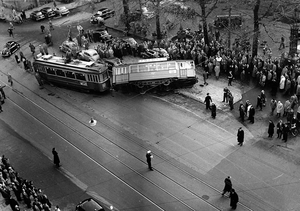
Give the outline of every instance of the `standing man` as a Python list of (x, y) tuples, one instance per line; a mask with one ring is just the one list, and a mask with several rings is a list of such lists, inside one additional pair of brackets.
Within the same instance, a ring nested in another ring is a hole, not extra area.
[(211, 101), (212, 103), (212, 99), (210, 95), (209, 94), (208, 92), (206, 98), (205, 96), (205, 101), (204, 101), (206, 105), (206, 109), (211, 109), (210, 106)]
[(286, 123), (282, 125), (284, 126), (283, 127), (282, 131), (283, 135), (283, 139), (281, 139), (285, 142), (287, 142), (288, 136), (289, 128), (287, 123)]
[(272, 120), (269, 120), (268, 134), (269, 136), (267, 137), (272, 138), (273, 137), (275, 125)]
[(272, 100), (270, 102), (271, 111), (271, 115), (272, 117), (277, 106), (277, 102), (273, 97)]
[(10, 73), (9, 72), (7, 76), (8, 78), (8, 84), (9, 82), (12, 87), (13, 85), (13, 81), (12, 77)]
[(263, 105), (261, 97), (261, 95), (258, 95), (257, 98), (257, 103), (256, 108), (260, 108), (260, 111), (262, 111), (262, 107)]
[(226, 86), (223, 90), (223, 101), (221, 102), (226, 102), (227, 104), (228, 100), (228, 91), (229, 91), (227, 87)]
[(32, 53), (32, 56), (34, 56), (35, 52), (35, 46), (31, 43), (30, 42), (29, 47)]
[(212, 104), (211, 107), (211, 115), (214, 120), (216, 116), (216, 106), (213, 102)]
[(278, 136), (276, 137), (281, 139), (284, 125), (283, 124), (282, 120), (278, 120), (280, 121), (278, 122), (276, 128), (277, 126), (277, 134)]
[(222, 195), (223, 197), (225, 193), (229, 192), (230, 193), (232, 189), (232, 185), (231, 178), (229, 175), (227, 178), (225, 178), (224, 182), (225, 184)]
[(151, 163), (151, 159), (153, 158), (153, 154), (152, 156), (150, 149), (148, 152), (147, 150), (146, 157), (146, 158), (149, 170), (153, 171), (153, 170)]
[(228, 93), (228, 98), (230, 109), (231, 110), (235, 109), (234, 108), (234, 98), (231, 92)]
[(239, 198), (236, 192), (235, 193), (235, 189), (232, 189), (230, 193), (230, 205), (233, 210), (235, 210), (237, 206), (238, 201), (239, 203)]
[(238, 130), (237, 137), (238, 145), (242, 146), (244, 141), (244, 132), (241, 126)]
[(228, 86), (232, 86), (233, 75), (231, 70), (230, 72), (229, 70), (228, 81)]
[(40, 26), (41, 32), (42, 33), (44, 33), (45, 27), (46, 26), (42, 25)]
[(279, 50), (286, 48), (285, 47), (285, 42), (284, 44), (285, 40), (283, 34), (281, 37), (280, 47), (279, 45)]
[(0, 92), (3, 98), (6, 99), (6, 96), (4, 91), (3, 88), (7, 86), (6, 85), (2, 85), (4, 86), (0, 85)]
[(14, 38), (13, 29), (14, 28), (10, 27), (8, 29), (9, 36)]
[(254, 120), (255, 110), (253, 106), (251, 105), (250, 104), (249, 113), (249, 119), (252, 124), (254, 124)]
[(53, 148), (52, 151), (53, 157), (53, 161), (56, 166), (56, 167), (60, 167), (60, 160), (57, 152), (55, 148)]
[(49, 30), (54, 30), (54, 28), (51, 20), (50, 18), (48, 23), (49, 25)]

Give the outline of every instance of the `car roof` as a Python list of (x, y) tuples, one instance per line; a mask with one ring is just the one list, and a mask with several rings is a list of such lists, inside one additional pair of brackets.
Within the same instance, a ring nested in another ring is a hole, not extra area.
[(107, 8), (100, 8), (102, 9), (98, 9), (98, 11), (110, 10)]
[(94, 49), (88, 49), (86, 50), (82, 50), (82, 52), (92, 53), (93, 54), (98, 52)]
[(40, 10), (47, 10), (45, 9), (49, 10), (47, 9), (53, 9), (49, 7), (45, 7)]
[(32, 13), (39, 13), (41, 11), (35, 10), (37, 11), (33, 11)]
[(91, 198), (87, 198), (89, 199), (86, 199), (78, 204), (77, 206), (82, 208), (85, 211), (104, 211), (103, 207), (97, 202), (93, 199)]

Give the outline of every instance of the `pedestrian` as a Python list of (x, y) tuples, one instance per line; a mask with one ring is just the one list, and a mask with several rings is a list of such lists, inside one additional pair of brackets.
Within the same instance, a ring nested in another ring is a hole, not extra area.
[(228, 86), (232, 86), (233, 76), (232, 71), (229, 71), (228, 78)]
[(44, 49), (43, 49), (42, 45), (39, 45), (39, 50), (42, 55), (45, 55)]
[(238, 130), (237, 137), (238, 145), (242, 146), (244, 141), (244, 131), (241, 126)]
[(258, 95), (257, 98), (257, 103), (256, 108), (260, 108), (260, 111), (262, 111), (262, 105), (263, 107), (261, 96), (262, 95)]
[(221, 102), (225, 102), (228, 103), (228, 92), (229, 90), (226, 86), (223, 90), (223, 101)]
[(8, 84), (9, 82), (12, 87), (13, 85), (13, 81), (12, 77), (8, 72), (7, 78), (8, 76)]
[(249, 100), (246, 100), (245, 107), (244, 106), (245, 110), (245, 116), (247, 116), (248, 118), (249, 114), (249, 108), (251, 104)]
[(273, 97), (272, 100), (270, 102), (271, 111), (271, 115), (272, 117), (277, 106), (277, 102)]
[(223, 197), (225, 193), (229, 192), (230, 193), (232, 189), (232, 185), (231, 178), (229, 175), (227, 178), (225, 178), (224, 182), (225, 184), (222, 194)]
[(14, 38), (13, 28), (11, 27), (9, 28), (8, 29), (9, 36)]
[(89, 122), (90, 124), (90, 126), (96, 126), (97, 122), (97, 121), (92, 117)]
[(284, 107), (282, 103), (280, 102), (282, 101), (278, 101), (276, 109), (276, 113), (277, 113), (276, 115), (277, 117), (281, 117), (283, 110)]
[(60, 160), (57, 152), (55, 148), (53, 148), (52, 151), (53, 157), (53, 161), (56, 166), (56, 167), (60, 167)]
[(249, 113), (249, 119), (252, 124), (254, 123), (254, 119), (255, 111), (254, 107), (251, 105), (250, 104)]
[(284, 127), (282, 120), (279, 120), (279, 121), (276, 126), (277, 130), (277, 138), (280, 138), (281, 139), (283, 131), (283, 125)]
[(151, 163), (151, 159), (153, 158), (153, 154), (152, 156), (150, 149), (148, 152), (147, 150), (146, 157), (146, 158), (149, 170), (153, 171), (153, 170)]
[(228, 98), (230, 109), (231, 110), (235, 109), (234, 108), (234, 98), (231, 92), (228, 93)]
[(19, 52), (20, 57), (20, 61), (24, 62), (23, 61), (23, 59), (26, 59), (22, 51)]
[(9, 200), (9, 204), (11, 208), (13, 211), (18, 211), (14, 208), (17, 208), (15, 207), (20, 205), (19, 204), (13, 197), (10, 197)]
[(45, 27), (46, 26), (42, 25), (40, 26), (41, 32), (42, 33), (44, 33)]
[(281, 37), (280, 47), (279, 45), (279, 50), (286, 48), (285, 47), (285, 42), (284, 44), (285, 40), (283, 34)]
[(265, 107), (266, 105), (266, 100), (267, 102), (266, 96), (264, 90), (262, 90), (260, 94), (261, 102), (262, 102), (262, 106)]
[(245, 114), (243, 102), (241, 102), (239, 107), (239, 111), (240, 117), (242, 122), (244, 122)]
[(22, 60), (23, 62), (25, 72), (26, 71), (28, 70), (28, 66), (27, 59), (26, 58), (22, 58), (24, 59)]
[(283, 116), (287, 116), (288, 112), (289, 109), (290, 111), (291, 107), (291, 103), (289, 99), (288, 98), (284, 104), (284, 111)]
[(29, 46), (32, 53), (32, 56), (34, 56), (35, 52), (35, 46), (31, 43), (30, 42)]
[(5, 93), (3, 89), (5, 89), (3, 88), (7, 86), (5, 85), (0, 85), (0, 92), (3, 98), (6, 99), (6, 97)]
[(17, 54), (15, 54), (15, 59), (18, 65), (20, 62), (20, 60)]
[(269, 120), (268, 134), (269, 136), (267, 137), (272, 138), (273, 137), (275, 125), (272, 120)]
[(235, 210), (237, 206), (238, 201), (239, 203), (239, 198), (237, 192), (236, 194), (235, 189), (232, 189), (230, 193), (230, 204), (231, 208)]
[(42, 45), (44, 53), (47, 55), (49, 54), (48, 51), (48, 47), (46, 43), (42, 43), (44, 44)]
[(216, 116), (216, 106), (213, 102), (212, 104), (211, 107), (211, 115), (214, 120)]
[(203, 72), (203, 75), (204, 85), (208, 85), (207, 81), (206, 81), (208, 77), (208, 73), (205, 69)]
[(3, 112), (2, 107), (2, 103), (3, 105), (2, 100), (2, 95), (0, 95), (0, 113)]
[(50, 18), (48, 23), (49, 25), (49, 30), (54, 30), (54, 28), (51, 20)]
[(208, 92), (206, 98), (205, 96), (205, 101), (204, 101), (206, 105), (206, 109), (211, 109), (210, 104), (212, 101), (212, 99), (210, 95), (209, 94)]
[(283, 134), (283, 139), (281, 139), (285, 142), (287, 142), (288, 136), (289, 128), (287, 123), (285, 123), (284, 125), (283, 123), (282, 136)]

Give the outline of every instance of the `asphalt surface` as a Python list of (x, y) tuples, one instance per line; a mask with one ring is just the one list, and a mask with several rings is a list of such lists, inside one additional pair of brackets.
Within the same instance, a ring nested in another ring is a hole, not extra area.
[[(59, 152), (62, 157), (62, 161), (63, 167), (59, 170), (53, 167), (52, 161), (51, 150), (53, 146), (44, 145), (42, 152), (38, 147), (31, 144), (30, 138), (22, 138), (27, 136), (9, 127), (7, 123), (10, 125), (21, 123), (26, 124), (26, 119), (24, 114), (24, 120), (14, 120), (14, 114), (21, 113), (19, 109), (14, 107), (9, 101), (3, 105), (4, 113), (1, 113), (1, 120), (6, 120), (1, 123), (1, 134), (6, 134), (1, 137), (1, 144), (0, 152), (10, 158), (11, 162), (16, 169), (24, 178), (33, 180), (35, 185), (45, 191), (53, 204), (58, 204), (66, 210), (72, 210), (77, 202), (87, 197), (83, 187), (78, 183), (70, 180), (65, 178), (70, 178), (70, 174), (65, 169), (68, 165), (63, 152)], [(278, 139), (266, 139), (266, 123), (270, 119), (268, 106), (261, 112), (257, 111), (256, 116), (256, 124), (251, 124), (245, 123), (244, 125), (255, 138), (260, 140), (250, 140), (247, 144), (252, 144), (260, 149), (251, 148), (252, 152), (251, 157), (259, 157), (260, 161), (267, 157), (274, 159), (269, 153), (270, 151), (285, 158), (277, 162), (284, 165), (284, 161), (297, 163), (299, 159), (297, 155), (299, 147), (295, 138), (290, 140), (287, 145), (283, 145)], [(243, 150), (241, 154), (235, 154), (218, 165), (219, 169), (215, 168), (206, 175), (216, 175), (220, 174), (220, 169), (224, 170), (220, 177), (212, 179), (211, 182), (222, 190), (222, 180), (224, 172), (233, 175), (239, 175), (241, 170), (238, 168), (229, 172), (224, 168), (228, 165), (226, 162), (240, 160), (241, 164), (235, 163), (238, 166), (248, 162), (242, 159), (236, 158), (243, 153), (249, 154), (249, 151)], [(215, 123), (221, 127), (229, 126), (237, 127), (236, 123), (230, 122), (230, 124), (225, 116), (232, 115), (230, 118), (238, 117), (237, 105), (233, 112), (228, 112), (227, 106), (221, 106), (217, 116), (220, 122)], [(38, 90), (37, 83), (32, 75), (25, 73), (19, 72), (14, 74), (15, 79), (31, 87), (36, 86), (36, 92), (43, 92)], [(256, 88), (251, 88), (245, 92), (245, 90), (240, 90), (244, 100), (249, 99), (255, 105), (257, 96), (262, 89), (258, 87)], [(222, 87), (226, 86), (226, 80), (217, 81), (212, 78), (207, 89), (214, 89), (218, 86), (220, 91), (218, 96), (213, 97), (219, 100), (222, 95)], [(247, 184), (246, 176), (247, 172), (244, 172), (240, 178), (235, 181), (241, 184)], [(219, 201), (219, 196), (212, 200), (216, 203), (224, 203), (224, 207), (228, 207), (228, 201)], [(243, 193), (241, 188), (242, 199), (253, 199), (251, 194), (247, 197), (247, 193)], [(13, 96), (15, 92), (23, 89), (16, 88), (14, 92), (11, 90), (7, 92), (9, 96)], [(213, 194), (209, 195), (206, 189), (203, 194), (204, 199), (208, 195), (213, 198)], [(284, 102), (284, 98), (279, 94), (276, 98)], [(247, 189), (251, 190), (253, 183), (249, 183)], [(236, 129), (231, 127), (232, 134), (235, 134)], [(4, 82), (6, 76), (2, 74), (1, 78)], [(267, 99), (271, 98), (267, 89)], [(283, 206), (275, 204), (274, 206), (280, 207), (284, 210)], [(209, 116), (208, 112), (203, 111), (205, 116)], [(257, 184), (258, 188), (266, 184)], [(251, 201), (245, 202), (251, 207)], [(190, 104), (185, 106), (191, 106), (195, 104), (191, 102)], [(283, 202), (278, 198), (278, 203)], [(23, 71), (20, 67), (17, 71)], [(165, 97), (172, 102), (173, 98), (169, 99)], [(276, 117), (271, 118), (277, 121)], [(249, 169), (249, 173), (254, 170)], [(293, 178), (289, 178), (292, 183)], [(270, 162), (267, 158), (266, 163)], [(71, 190), (69, 193), (65, 190)], [(200, 106), (200, 110), (204, 108)], [(264, 157), (261, 153), (265, 153)], [(283, 191), (287, 193), (287, 189)], [(263, 150), (268, 152), (267, 154)]]

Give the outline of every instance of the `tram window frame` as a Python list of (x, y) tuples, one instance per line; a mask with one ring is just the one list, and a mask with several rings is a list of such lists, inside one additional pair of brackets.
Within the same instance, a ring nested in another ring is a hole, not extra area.
[(139, 71), (138, 65), (131, 65), (130, 69), (131, 67), (131, 73), (138, 73)]
[(52, 68), (48, 67), (46, 67), (46, 70), (47, 74), (54, 75), (56, 75), (56, 71)]
[(86, 79), (85, 74), (79, 73), (75, 73), (75, 78), (79, 80), (86, 81)]
[(169, 62), (168, 65), (168, 69), (176, 69), (176, 63), (174, 62)]
[(56, 69), (56, 75), (59, 76), (66, 77), (65, 72), (59, 69)]
[(70, 71), (66, 71), (66, 73), (65, 73), (67, 78), (70, 78), (75, 79), (75, 73)]
[(105, 80), (109, 78), (108, 75), (108, 73), (106, 72), (101, 73), (103, 74), (103, 80)]
[(161, 64), (157, 65), (157, 69), (162, 70), (168, 70), (168, 63), (159, 63)]
[(102, 73), (98, 75), (99, 82), (103, 81), (104, 77), (103, 78), (103, 73)]
[[(155, 72), (153, 71), (157, 71), (157, 65), (155, 63), (152, 63), (148, 64), (148, 71)], [(153, 70), (153, 68), (154, 68), (154, 69)]]
[(148, 72), (149, 70), (149, 68), (147, 64), (140, 64), (139, 67), (139, 72)]

